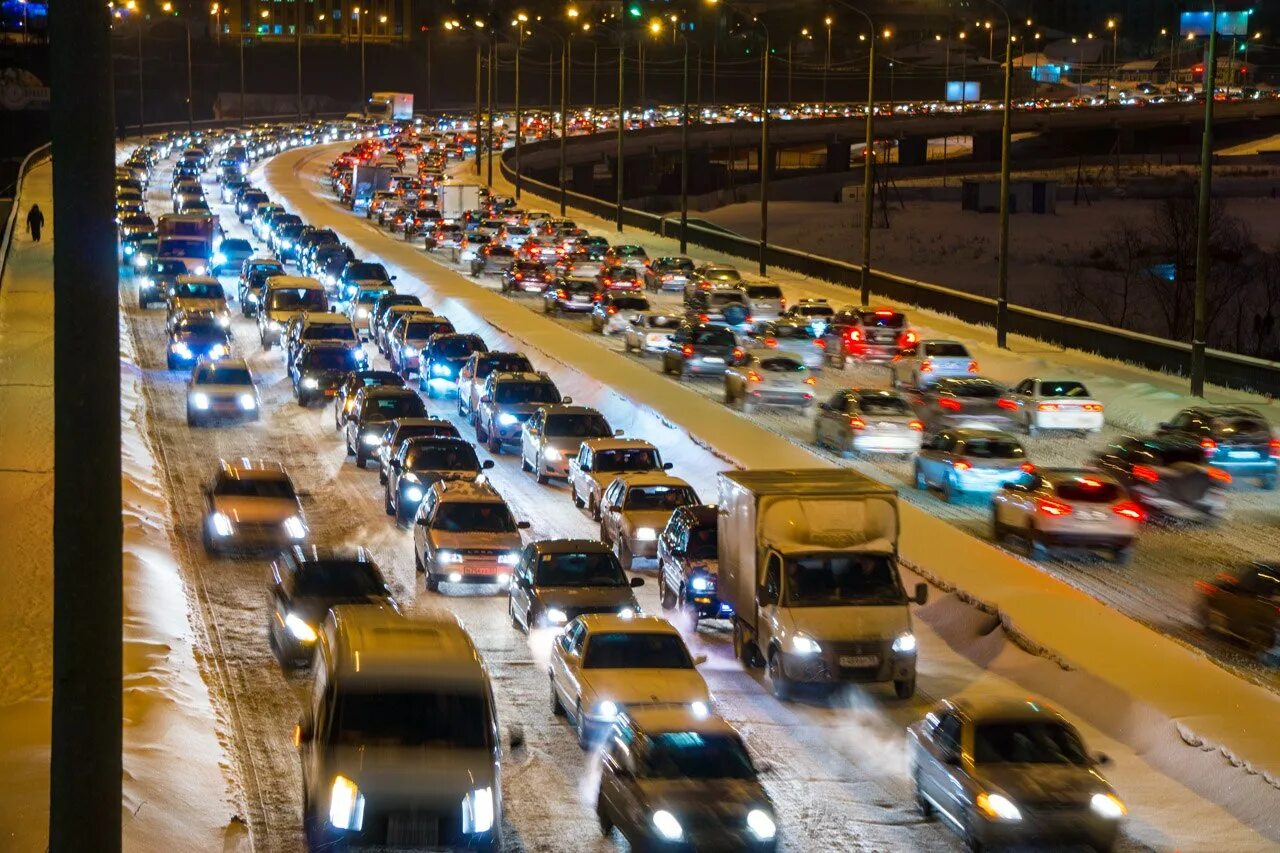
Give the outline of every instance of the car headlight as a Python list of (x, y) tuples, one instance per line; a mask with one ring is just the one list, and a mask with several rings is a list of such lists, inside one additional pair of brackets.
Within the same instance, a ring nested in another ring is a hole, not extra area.
[(616, 718), (619, 710), (617, 704), (609, 700), (603, 700), (596, 707), (596, 713), (598, 717), (611, 720)]
[(442, 563), (455, 564), (459, 564), (464, 562), (464, 557), (460, 552), (447, 550), (441, 550), (437, 556), (438, 561)]
[(564, 625), (568, 620), (567, 614), (562, 610), (558, 608), (548, 608), (545, 612), (545, 618), (547, 622), (556, 625)]
[(257, 402), (253, 394), (248, 393), (244, 393), (238, 396), (238, 401), (240, 408), (247, 411), (256, 409), (257, 406)]
[(491, 787), (484, 787), (471, 792), (464, 798), (462, 806), (462, 830), (464, 834), (475, 834), (489, 832), (493, 827), (495, 815), (493, 792)]
[(653, 528), (646, 527), (636, 528), (635, 537), (638, 541), (652, 541), (656, 539), (656, 530)]
[(300, 540), (306, 537), (306, 529), (301, 519), (297, 516), (290, 516), (283, 524), (284, 530), (289, 537), (296, 540)]
[(658, 833), (667, 841), (679, 841), (683, 836), (683, 830), (678, 820), (667, 810), (657, 810), (652, 816), (651, 820)]
[(201, 275), (206, 274), (207, 270), (206, 266), (202, 265), (196, 265), (193, 271), (193, 273), (197, 275)]
[(231, 319), (229, 314), (220, 314), (217, 318), (218, 325), (224, 328), (229, 328), (231, 324)]
[(514, 415), (510, 413), (500, 413), (497, 418), (498, 423), (503, 426), (511, 426), (518, 423), (518, 418)]
[[(132, 260), (133, 265), (140, 268), (145, 267), (148, 261), (145, 255), (134, 253)], [(149, 282), (145, 279), (140, 283), (149, 284)]]
[(628, 607), (624, 607), (619, 610), (617, 615), (623, 619), (632, 619), (636, 614), (636, 609), (629, 606)]
[(436, 363), (432, 365), (431, 372), (433, 376), (443, 377), (447, 377), (451, 375), (452, 369), (449, 365)]
[(893, 640), (891, 648), (894, 653), (909, 654), (916, 652), (917, 647), (917, 641), (912, 633), (908, 632), (900, 635)]
[(519, 554), (514, 551), (499, 555), (497, 562), (501, 565), (512, 566), (518, 565), (519, 560)]
[(405, 344), (402, 351), (403, 357), (413, 357), (418, 355), (419, 351), (416, 347), (410, 344)]
[(708, 592), (712, 589), (713, 585), (711, 581), (708, 577), (700, 576), (693, 576), (690, 580), (690, 587), (695, 592)]
[(802, 634), (796, 634), (791, 641), (791, 646), (793, 653), (801, 655), (811, 655), (821, 653), (821, 647), (816, 641), (809, 637)]
[(418, 486), (411, 485), (406, 488), (404, 493), (407, 500), (411, 502), (420, 502), (424, 495), (422, 488)]
[(197, 392), (192, 395), (192, 403), (196, 409), (203, 410), (209, 409), (210, 405), (210, 399), (208, 395), (202, 392)]
[(280, 247), (286, 250), (291, 248), (293, 244), (291, 240), (285, 239), (280, 241)]
[(774, 820), (766, 811), (757, 808), (750, 811), (747, 816), (747, 824), (750, 831), (756, 838), (762, 841), (772, 840), (776, 834), (776, 824)]
[(223, 537), (230, 536), (234, 530), (230, 518), (223, 513), (217, 512), (212, 515), (210, 520), (214, 533), (218, 536)]
[(209, 357), (215, 360), (219, 359), (227, 355), (228, 351), (227, 347), (223, 344), (214, 344), (209, 350)]
[(216, 268), (226, 264), (227, 258), (224, 253), (218, 252), (212, 256), (212, 263)]
[(369, 315), (368, 309), (363, 308), (359, 308), (356, 312), (357, 319), (367, 319)]
[(705, 719), (709, 714), (709, 709), (706, 702), (700, 701), (691, 702), (689, 708), (694, 717), (700, 719)]
[(374, 433), (367, 433), (361, 437), (362, 443), (367, 446), (376, 446), (382, 443), (383, 439), (381, 435)]
[(249, 292), (247, 296), (247, 301), (251, 304), (255, 305), (259, 303), (260, 299), (259, 295), (255, 292)]
[(342, 830), (361, 831), (363, 822), (364, 799), (355, 783), (344, 776), (338, 775), (334, 780), (331, 790), (329, 821), (334, 828)]
[(989, 818), (1008, 821), (1021, 821), (1020, 811), (1012, 801), (1003, 795), (983, 792), (978, 795), (976, 803), (979, 810)]
[(173, 353), (184, 359), (190, 359), (192, 354), (190, 347), (184, 342), (179, 341), (171, 345), (171, 349)]
[(1109, 793), (1095, 793), (1090, 800), (1090, 809), (1101, 817), (1111, 819), (1119, 819), (1127, 814), (1127, 807), (1116, 795)]
[(289, 613), (285, 619), (285, 626), (293, 637), (303, 643), (312, 643), (316, 641), (317, 637), (316, 631), (305, 621), (295, 614)]
[(304, 377), (301, 383), (302, 387), (309, 389), (317, 389), (319, 385), (318, 380), (313, 377)]

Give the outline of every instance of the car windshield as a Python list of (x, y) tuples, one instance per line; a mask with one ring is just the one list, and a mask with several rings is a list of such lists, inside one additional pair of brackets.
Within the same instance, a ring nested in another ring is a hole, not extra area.
[(592, 461), (593, 471), (600, 472), (648, 471), (658, 469), (659, 465), (656, 450), (648, 448), (627, 448), (597, 451)]
[(186, 268), (184, 263), (180, 261), (159, 260), (152, 263), (152, 273), (156, 275), (170, 275), (181, 274), (185, 272)]
[(476, 366), (476, 378), (484, 378), (494, 371), (503, 372), (523, 372), (533, 370), (527, 358), (521, 355), (510, 354), (483, 358), (478, 360)]
[(234, 367), (222, 367), (214, 365), (202, 368), (196, 372), (195, 384), (244, 385), (250, 387), (253, 383), (250, 373), (246, 368)]
[(904, 416), (910, 413), (905, 400), (896, 397), (884, 396), (866, 396), (859, 399), (859, 407), (864, 414), (875, 416)]
[(606, 437), (613, 435), (611, 427), (602, 415), (592, 413), (583, 413), (579, 414), (551, 414), (547, 419), (544, 431), (547, 437), (581, 437), (585, 438)]
[(559, 393), (554, 384), (547, 382), (534, 382), (514, 381), (499, 383), (494, 391), (495, 402), (501, 404), (538, 403), (559, 403), (561, 398)]
[(218, 481), (214, 491), (215, 495), (230, 497), (278, 499), (295, 499), (296, 495), (291, 482), (283, 478), (241, 478), (229, 477)]
[(751, 780), (756, 778), (756, 772), (746, 748), (736, 735), (692, 732), (669, 732), (650, 737), (649, 747), (641, 763), (639, 775), (646, 778), (679, 780), (700, 779), (728, 779)]
[(493, 501), (471, 502), (450, 502), (441, 504), (431, 523), (431, 529), (452, 533), (472, 532), (477, 533), (508, 533), (517, 531), (515, 522), (505, 504)]
[(615, 280), (626, 280), (631, 281), (638, 280), (638, 273), (634, 267), (615, 267), (608, 270), (606, 274)]
[(590, 635), (583, 661), (583, 668), (594, 669), (693, 669), (693, 663), (680, 636), (672, 633), (619, 632)]
[(434, 321), (419, 321), (407, 323), (404, 338), (414, 340), (425, 340), (434, 335), (452, 332), (452, 327), (448, 322)]
[(1068, 726), (1052, 721), (1011, 721), (979, 724), (974, 729), (974, 763), (979, 764), (1052, 764), (1085, 766), (1090, 762), (1079, 736)]
[(1247, 417), (1228, 417), (1213, 420), (1212, 425), (1213, 432), (1218, 436), (1227, 438), (1250, 437), (1255, 438), (1260, 437), (1269, 438), (1270, 429), (1266, 423), (1255, 418)]
[(356, 560), (330, 560), (307, 562), (295, 578), (295, 595), (331, 598), (361, 598), (386, 594), (386, 587), (380, 574), (372, 563)]
[(647, 299), (643, 297), (628, 296), (624, 297), (615, 298), (611, 300), (611, 306), (619, 310), (625, 311), (634, 310), (644, 311), (649, 309), (650, 305)]
[(176, 331), (177, 335), (182, 339), (203, 338), (212, 338), (225, 341), (228, 336), (228, 331), (215, 323), (205, 322), (188, 322), (182, 324)]
[(447, 470), (452, 471), (480, 471), (480, 465), (474, 450), (470, 445), (462, 442), (452, 442), (445, 444), (424, 444), (411, 447), (406, 457), (405, 466), (408, 470), (421, 471)]
[(959, 397), (978, 399), (995, 399), (1001, 397), (1004, 389), (994, 383), (986, 380), (966, 380), (958, 382), (943, 380), (938, 383), (938, 388), (944, 388)]
[(864, 326), (894, 329), (901, 329), (905, 323), (905, 316), (901, 313), (889, 311), (868, 311), (861, 313), (861, 322)]
[(435, 354), (445, 358), (456, 359), (464, 358), (477, 350), (483, 350), (485, 346), (481, 340), (472, 336), (459, 336), (444, 339), (435, 343), (432, 350)]
[(384, 396), (374, 397), (365, 401), (362, 413), (363, 419), (376, 420), (388, 420), (407, 417), (426, 417), (425, 406), (421, 398), (413, 393), (400, 393), (390, 396)]
[(685, 258), (674, 258), (664, 257), (657, 260), (654, 265), (656, 270), (660, 272), (688, 272), (694, 270), (694, 265), (691, 259)]
[(357, 293), (356, 298), (357, 304), (373, 304), (392, 291), (385, 289), (362, 289)]
[(790, 358), (774, 357), (760, 359), (759, 366), (766, 371), (777, 373), (802, 373), (807, 371), (807, 367), (803, 364)]
[(352, 341), (356, 340), (356, 333), (353, 327), (347, 324), (329, 323), (319, 323), (308, 326), (303, 332), (303, 340), (321, 340)]
[(1040, 386), (1040, 396), (1051, 398), (1066, 398), (1075, 397), (1080, 398), (1089, 396), (1087, 389), (1082, 383), (1070, 381), (1062, 382), (1049, 382), (1041, 381)]
[(163, 242), (163, 253), (167, 256), (196, 259), (209, 257), (209, 246), (202, 241), (165, 238)]
[(906, 598), (891, 558), (884, 555), (815, 554), (786, 560), (786, 575), (785, 604), (796, 607), (839, 605), (852, 601), (874, 604), (903, 604)]
[(616, 557), (607, 550), (583, 553), (546, 553), (541, 555), (536, 565), (535, 584), (542, 587), (629, 587), (629, 582)]
[(688, 532), (687, 545), (685, 551), (685, 557), (692, 559), (718, 559), (718, 531), (715, 524), (701, 527), (691, 528)]
[(781, 289), (775, 285), (748, 284), (745, 289), (748, 297), (752, 299), (782, 299), (782, 294)]
[(704, 273), (704, 277), (711, 280), (720, 281), (741, 281), (741, 275), (736, 269), (722, 268), (711, 268)]
[(627, 490), (624, 507), (627, 510), (673, 510), (679, 507), (698, 503), (697, 497), (690, 488), (683, 486), (651, 485), (645, 486), (635, 485)]
[(693, 341), (694, 345), (711, 346), (732, 347), (736, 345), (736, 339), (732, 332), (723, 328), (706, 328), (694, 332)]
[(1054, 488), (1057, 496), (1067, 501), (1087, 503), (1111, 503), (1122, 498), (1123, 493), (1119, 486), (1113, 483), (1089, 477), (1079, 477), (1074, 480), (1057, 483)]
[(531, 232), (531, 228), (528, 226), (513, 225), (507, 226), (506, 230), (509, 235), (522, 236), (528, 236)]
[(964, 456), (983, 459), (1020, 459), (1024, 457), (1024, 449), (1015, 441), (1009, 439), (997, 437), (971, 437), (964, 440), (963, 450)]
[(448, 693), (408, 692), (379, 686), (376, 692), (358, 692), (340, 691), (333, 713), (330, 738), (330, 745), (421, 747), (480, 750), (489, 748), (491, 739), (488, 707), (484, 693)]
[(356, 262), (348, 265), (344, 272), (344, 277), (350, 280), (389, 280), (388, 274), (384, 266), (379, 263)]
[(251, 251), (251, 247), (247, 240), (235, 238), (230, 238), (222, 240), (220, 247), (223, 252), (247, 252)]
[(323, 310), (328, 306), (324, 291), (319, 288), (278, 288), (271, 290), (269, 308), (273, 310), (295, 310), (308, 309)]
[(952, 342), (930, 342), (927, 347), (927, 353), (929, 357), (959, 357), (968, 358), (969, 354), (963, 344)]
[(1176, 445), (1165, 445), (1146, 448), (1155, 456), (1155, 464), (1167, 466), (1179, 463), (1186, 463), (1201, 464), (1205, 462), (1204, 449), (1197, 445), (1180, 446)]

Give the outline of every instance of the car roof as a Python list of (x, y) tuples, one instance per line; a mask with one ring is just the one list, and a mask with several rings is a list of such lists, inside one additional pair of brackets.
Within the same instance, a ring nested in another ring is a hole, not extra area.
[(646, 440), (637, 438), (614, 437), (610, 438), (597, 438), (585, 439), (582, 443), (594, 452), (624, 449), (657, 449), (652, 443)]
[(587, 406), (574, 404), (543, 404), (540, 408), (545, 411), (548, 416), (553, 415), (577, 415), (600, 414), (596, 409)]
[(307, 312), (303, 318), (305, 323), (309, 324), (332, 325), (351, 325), (352, 321), (345, 315), (327, 312)]
[(180, 275), (175, 278), (178, 284), (188, 283), (186, 284), (220, 284), (220, 281), (215, 277), (207, 275)]
[(951, 704), (965, 716), (976, 723), (989, 722), (1042, 721), (1067, 722), (1054, 707), (1035, 699), (1029, 698), (1019, 699), (1007, 697), (981, 697), (952, 700)]
[(362, 545), (357, 547), (307, 544), (290, 546), (287, 550), (295, 562), (302, 566), (311, 563), (342, 561), (346, 562), (373, 563), (372, 557)]
[(377, 386), (366, 386), (358, 390), (365, 395), (366, 399), (380, 397), (398, 397), (417, 396), (417, 392), (410, 388), (404, 386), (384, 385)]
[[(339, 605), (331, 610), (333, 664), (338, 680), (374, 680), (403, 678), (414, 681), (465, 681), (483, 684), (485, 676), (482, 660), (471, 639), (455, 616), (440, 611), (408, 618), (389, 606)], [(330, 636), (329, 625), (325, 636)]]
[(197, 361), (197, 366), (212, 368), (215, 372), (220, 369), (240, 369), (249, 370), (250, 368), (246, 359), (238, 357), (225, 357), (219, 360), (209, 359), (203, 356)]
[(281, 462), (244, 457), (239, 459), (220, 459), (218, 468), (219, 472), (228, 477), (236, 479), (273, 480), (288, 479), (287, 472)]
[(323, 289), (323, 285), (317, 280), (313, 278), (305, 276), (282, 275), (280, 276), (274, 276), (269, 279), (269, 287), (278, 288), (300, 288)]
[(611, 553), (611, 549), (601, 541), (588, 539), (546, 539), (532, 543), (535, 550), (540, 553), (579, 553), (583, 552), (596, 553)]
[(590, 633), (606, 632), (621, 633), (662, 633), (680, 637), (679, 632), (671, 623), (661, 617), (640, 615), (625, 617), (613, 613), (585, 614), (579, 618)]
[(637, 472), (620, 474), (616, 479), (625, 480), (628, 487), (637, 486), (676, 486), (689, 487), (688, 483), (683, 479), (664, 472)]
[(496, 384), (508, 381), (522, 381), (533, 382), (550, 381), (549, 377), (542, 373), (527, 371), (522, 371), (518, 372), (498, 372), (491, 374), (491, 381)]
[(397, 429), (409, 427), (426, 426), (432, 427), (443, 426), (453, 426), (452, 422), (442, 418), (426, 417), (413, 417), (411, 418), (399, 418), (390, 422), (390, 425)]
[(683, 514), (689, 516), (700, 526), (715, 524), (718, 520), (718, 507), (713, 504), (701, 504), (678, 507), (672, 514)]
[(697, 714), (687, 705), (679, 704), (628, 707), (623, 713), (623, 717), (637, 732), (652, 737), (664, 734), (690, 732), (705, 735), (738, 735), (737, 731), (719, 715), (710, 713)]
[(447, 502), (485, 502), (501, 504), (505, 505), (505, 501), (499, 493), (486, 481), (481, 482), (457, 480), (453, 481), (436, 481), (431, 487), (438, 492), (439, 500)]

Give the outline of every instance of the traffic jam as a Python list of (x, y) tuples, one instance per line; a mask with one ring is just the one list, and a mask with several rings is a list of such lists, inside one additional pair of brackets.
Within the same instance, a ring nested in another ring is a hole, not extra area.
[[(283, 675), (260, 689), (285, 694), (254, 724), (288, 749), (299, 786), (280, 797), (309, 849), (496, 849), (518, 847), (522, 820), (517, 756), (547, 750), (602, 836), (638, 849), (806, 849), (802, 801), (764, 733), (732, 724), (739, 703), (828, 708), (838, 717), (853, 701), (885, 708), (902, 761), (883, 784), (899, 799), (910, 843), (925, 850), (1045, 843), (1124, 848), (1127, 805), (1077, 726), (1038, 698), (947, 699), (944, 685), (916, 691), (921, 652), (911, 613), (931, 592), (898, 567), (899, 500), (964, 513), (976, 532), (1041, 564), (1138, 569), (1149, 530), (1211, 529), (1230, 520), (1230, 494), (1275, 491), (1280, 447), (1263, 415), (1249, 408), (1208, 406), (1172, 412), (1156, 434), (1121, 434), (1079, 377), (1040, 374), (998, 382), (962, 342), (924, 336), (901, 310), (803, 297), (723, 262), (651, 252), (639, 234), (623, 244), (475, 183), (461, 162), (475, 138), (448, 125), (385, 128), (318, 122), (153, 136), (132, 149), (116, 173), (122, 280), (136, 344), (165, 399), (157, 432), (189, 470), (171, 475), (194, 522), (186, 535), (217, 600), (224, 586), (253, 604), (255, 625), (233, 633), (247, 659), (269, 655)], [(682, 470), (653, 436), (627, 435), (596, 408), (565, 395), (538, 354), (498, 349), (411, 286), (403, 271), (343, 241), (358, 227), (416, 247), (439, 266), (555, 320), (567, 335), (588, 336), (724, 407), (724, 418), (750, 418), (815, 450), (835, 464), (804, 470)], [(1248, 562), (1194, 582), (1198, 628), (1253, 655), (1275, 645), (1277, 570)], [(328, 220), (309, 223), (260, 181), (262, 163), (293, 147), (327, 144)]]

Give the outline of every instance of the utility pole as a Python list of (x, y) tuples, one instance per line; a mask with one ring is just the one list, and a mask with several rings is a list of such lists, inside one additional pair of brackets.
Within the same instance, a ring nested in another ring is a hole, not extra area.
[(864, 161), (862, 243), (862, 262), (860, 274), (861, 302), (863, 306), (869, 305), (871, 288), (872, 222), (874, 214), (873, 197), (873, 174), (876, 164), (874, 145), (874, 118), (875, 106), (874, 95), (876, 30), (874, 22), (868, 17), (870, 44), (868, 60), (868, 77), (864, 140)]
[(487, 82), (486, 141), (486, 185), (491, 188), (493, 183), (494, 134), (493, 126), (494, 110), (494, 96), (497, 34), (495, 29), (491, 34), (489, 49), (489, 62)]
[(243, 19), (242, 16), (240, 21), (238, 54), (239, 68), (240, 108), (240, 120), (242, 124), (246, 122), (245, 64), (244, 63), (244, 48), (246, 37), (246, 33), (244, 29)]
[(770, 33), (763, 23), (759, 23), (765, 34), (765, 44), (762, 62), (762, 111), (760, 167), (760, 218), (759, 271), (762, 276), (767, 274), (768, 220), (768, 198), (770, 173), (772, 169), (772, 158), (769, 146), (769, 83)]
[(624, 113), (625, 69), (625, 39), (624, 24), (619, 24), (618, 80), (618, 94), (616, 134), (616, 226), (619, 233), (623, 232), (624, 220), (624, 147), (623, 143), (625, 122)]
[(189, 19), (184, 19), (185, 26), (186, 48), (187, 72), (187, 91), (186, 100), (187, 108), (188, 130), (189, 135), (193, 132), (193, 106), (192, 55), (191, 32)]
[(115, 157), (110, 12), (101, 0), (58, 0), (48, 10), (52, 101), (50, 112), (53, 161), (53, 434), (53, 633), (48, 845), (49, 853), (116, 853), (122, 849), (122, 564), (119, 306), (115, 239), (113, 178)]
[(475, 145), (475, 173), (478, 178), (481, 173), (481, 127), (482, 115), (481, 108), (482, 86), (482, 46), (480, 41), (477, 37), (475, 52), (475, 134), (476, 138)]
[(1205, 104), (1201, 151), (1201, 165), (1198, 200), (1194, 308), (1192, 342), (1190, 389), (1193, 395), (1203, 397), (1206, 371), (1207, 303), (1207, 282), (1210, 262), (1209, 249), (1212, 179), (1214, 90), (1216, 81), (1217, 20), (1218, 0), (1212, 0), (1211, 7), (1212, 12), (1206, 59), (1202, 78)]
[(521, 13), (518, 17), (518, 34), (514, 68), (515, 79), (514, 84), (515, 142), (515, 178), (514, 187), (516, 200), (520, 200), (522, 185), (521, 175), (522, 121), (520, 103), (520, 58), (522, 47), (524, 31), (524, 24), (528, 17)]
[(571, 57), (570, 52), (571, 36), (566, 35), (562, 43), (562, 58), (560, 66), (560, 131), (559, 150), (560, 216), (565, 217), (567, 208), (567, 186), (566, 159), (568, 92), (568, 68)]
[(687, 254), (689, 148), (688, 141), (690, 118), (689, 105), (689, 44), (687, 35), (681, 32), (680, 36), (684, 43), (683, 68), (683, 93), (681, 135), (681, 178), (680, 182), (681, 200), (680, 251), (682, 255)]
[(304, 21), (304, 5), (301, 1), (297, 3), (295, 43), (296, 43), (296, 68), (297, 90), (297, 118), (302, 119), (304, 115), (303, 92), (303, 79), (302, 48)]
[(433, 88), (432, 81), (432, 36), (433, 30), (429, 27), (426, 31), (425, 44), (426, 97), (425, 102), (426, 111), (429, 112), (432, 108), (432, 92)]
[(1008, 320), (1007, 316), (1008, 294), (1009, 219), (1010, 213), (1009, 191), (1011, 174), (1011, 138), (1012, 32), (1011, 20), (1006, 9), (994, 0), (987, 0), (1004, 12), (1006, 23), (1005, 57), (1001, 146), (1001, 158), (998, 257), (996, 334), (997, 346), (1002, 349), (1007, 348)]
[[(140, 137), (145, 134), (144, 93), (143, 58), (143, 29), (144, 19), (140, 13), (135, 22), (137, 27), (137, 69), (138, 91), (138, 124)], [(26, 34), (24, 28), (24, 39)]]

